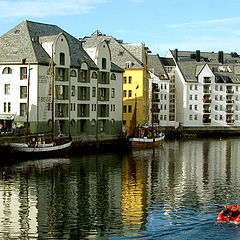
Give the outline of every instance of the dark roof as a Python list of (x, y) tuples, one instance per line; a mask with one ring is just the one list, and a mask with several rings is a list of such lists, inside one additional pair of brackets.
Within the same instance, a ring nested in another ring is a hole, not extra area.
[(46, 41), (51, 40), (61, 33), (65, 35), (68, 40), (70, 46), (71, 60), (71, 66), (80, 67), (82, 62), (87, 62), (90, 68), (98, 68), (82, 47), (80, 41), (63, 30), (55, 25), (46, 24), (29, 21), (26, 20), (22, 22), (1, 37), (0, 38), (0, 63), (21, 63), (24, 58), (26, 59), (26, 63), (32, 63), (49, 64), (49, 56), (41, 45), (39, 40)]
[(165, 79), (163, 80), (169, 79), (168, 76), (167, 72), (166, 72), (161, 60), (159, 56), (160, 55), (150, 55), (148, 56), (149, 60), (149, 71), (156, 75), (157, 76), (161, 79)]
[[(235, 53), (224, 53), (220, 51), (217, 53), (213, 52), (209, 52), (191, 51), (177, 51), (177, 58), (176, 55), (176, 50), (171, 51), (185, 79), (185, 81), (196, 81), (199, 74), (206, 64), (210, 67), (217, 78), (215, 79), (228, 79), (225, 81), (221, 81), (224, 82), (239, 83), (240, 75), (240, 57)], [(226, 67), (232, 70), (230, 71), (221, 71), (220, 68), (222, 67)]]
[[(140, 52), (142, 53), (144, 46), (143, 44), (132, 44), (132, 46), (128, 46), (131, 44), (123, 44), (122, 40), (117, 40), (111, 36), (107, 36), (101, 33), (102, 34), (96, 34), (96, 31), (95, 33), (88, 37), (84, 37), (82, 40), (83, 44), (83, 46), (85, 49), (89, 48), (93, 48), (97, 46), (99, 42), (103, 41), (101, 40), (106, 40), (109, 45), (111, 51), (112, 61), (114, 64), (124, 69), (126, 68), (126, 62), (131, 62), (132, 64), (131, 70), (132, 69), (142, 69), (143, 67), (143, 59), (139, 59), (134, 55), (138, 50), (139, 52), (138, 56), (141, 56)], [(131, 48), (133, 52), (130, 51), (130, 47)]]

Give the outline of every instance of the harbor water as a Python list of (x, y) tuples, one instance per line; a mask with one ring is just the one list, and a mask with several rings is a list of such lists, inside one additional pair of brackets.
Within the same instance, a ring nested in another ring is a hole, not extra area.
[(83, 153), (79, 152), (64, 158), (55, 158), (21, 161), (12, 160), (0, 163), (0, 239), (67, 239), (71, 240), (80, 239), (175, 239), (240, 239), (240, 225), (227, 223), (221, 224), (216, 222), (217, 215), (224, 205), (240, 204), (240, 138), (210, 138), (206, 139), (173, 140), (167, 141), (159, 148), (121, 152), (121, 151), (94, 153)]

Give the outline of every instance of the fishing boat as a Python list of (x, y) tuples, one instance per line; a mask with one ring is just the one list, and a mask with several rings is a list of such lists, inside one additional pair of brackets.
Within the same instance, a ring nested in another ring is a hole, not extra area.
[(240, 223), (240, 205), (232, 205), (230, 206), (225, 206), (224, 209), (222, 209), (218, 215), (217, 220), (217, 222), (225, 222), (236, 223)]
[(151, 108), (152, 116), (152, 122), (151, 126), (137, 126), (137, 118), (136, 113), (137, 109), (137, 105), (136, 94), (135, 96), (135, 106), (131, 122), (128, 133), (127, 132), (128, 141), (130, 142), (132, 147), (140, 148), (158, 146), (163, 144), (165, 138), (165, 134), (159, 130), (159, 126), (154, 128), (153, 123), (153, 107)]
[(72, 143), (72, 140), (70, 136), (66, 137), (60, 137), (60, 136), (56, 138), (54, 136), (54, 123), (55, 125), (54, 116), (55, 111), (54, 104), (54, 69), (53, 56), (53, 52), (52, 50), (51, 67), (51, 90), (52, 88), (51, 95), (52, 115), (51, 124), (52, 122), (51, 131), (51, 136), (49, 137), (45, 137), (44, 134), (39, 134), (31, 136), (29, 134), (29, 96), (30, 76), (30, 72), (31, 68), (29, 63), (28, 81), (27, 94), (27, 111), (26, 128), (25, 141), (23, 142), (16, 142), (10, 143), (10, 153), (13, 154), (17, 153), (40, 154), (40, 153), (45, 154), (50, 154), (55, 153), (53, 154), (62, 153), (69, 149)]

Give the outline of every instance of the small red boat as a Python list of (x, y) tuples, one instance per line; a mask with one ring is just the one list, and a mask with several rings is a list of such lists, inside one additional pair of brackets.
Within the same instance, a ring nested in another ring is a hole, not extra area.
[(240, 223), (240, 205), (232, 205), (230, 206), (225, 206), (224, 209), (222, 209), (218, 216), (217, 221), (218, 222), (227, 222), (236, 223)]

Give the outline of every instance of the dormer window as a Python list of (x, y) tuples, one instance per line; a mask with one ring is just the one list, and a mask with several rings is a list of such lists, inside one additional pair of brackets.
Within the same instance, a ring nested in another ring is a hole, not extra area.
[(60, 53), (60, 65), (65, 65), (65, 54), (64, 53)]
[(133, 64), (131, 61), (127, 61), (126, 64), (126, 68), (132, 68)]

